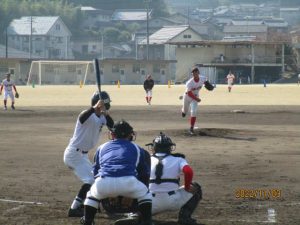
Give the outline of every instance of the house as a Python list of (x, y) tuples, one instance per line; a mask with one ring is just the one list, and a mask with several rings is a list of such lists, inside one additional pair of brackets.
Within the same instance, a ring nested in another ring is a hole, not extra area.
[[(26, 84), (26, 81), (31, 63), (27, 56), (23, 58), (14, 57), (5, 58), (7, 57), (2, 57), (2, 52), (6, 53), (5, 52), (5, 47), (1, 45), (0, 46), (0, 82), (7, 77), (5, 77), (6, 72), (7, 73), (11, 73), (11, 78), (15, 81), (17, 85), (22, 85)], [(18, 53), (17, 51), (13, 52), (11, 50), (10, 54)]]
[(280, 18), (283, 18), (288, 24), (292, 26), (296, 25), (300, 23), (300, 8), (296, 8), (298, 7), (294, 8), (280, 8), (280, 15), (279, 13)]
[(116, 9), (112, 15), (111, 20), (113, 22), (123, 22), (127, 25), (134, 23), (136, 23), (140, 25), (146, 26), (147, 21), (147, 17), (149, 21), (151, 19), (152, 11), (153, 10), (148, 10), (148, 17), (147, 14), (147, 10), (145, 9), (131, 9), (133, 10), (126, 9), (128, 10), (122, 9), (118, 9), (117, 11)]
[(275, 42), (252, 40), (250, 38), (247, 40), (240, 40), (236, 39), (217, 41), (204, 40), (200, 41), (180, 42), (169, 42), (170, 45), (176, 46), (176, 59), (177, 63), (176, 68), (176, 81), (182, 81), (187, 79), (190, 75), (190, 69), (196, 65), (201, 65), (201, 67), (206, 69), (204, 73), (213, 82), (225, 82), (225, 76), (230, 69), (243, 80), (247, 80), (249, 77), (253, 83), (261, 82), (261, 79), (268, 79), (269, 81), (273, 81), (279, 78), (281, 73), (285, 71), (285, 65), (284, 42)]
[(98, 9), (93, 7), (87, 6), (82, 6), (80, 9), (83, 13), (85, 17), (85, 18), (81, 25), (81, 28), (90, 30), (102, 28), (100, 27), (104, 26), (109, 26), (111, 23), (111, 19), (113, 12), (114, 11), (108, 10)]
[(292, 41), (293, 52), (295, 56), (295, 64), (297, 68), (297, 69), (300, 73), (300, 28), (299, 28), (297, 29), (296, 29), (290, 32)]
[(252, 36), (256, 36), (256, 39), (262, 41), (266, 41), (268, 37), (268, 26), (264, 24), (262, 24), (256, 25), (257, 21), (256, 20), (253, 24), (250, 20), (248, 23), (240, 25), (225, 25), (223, 30), (224, 36), (228, 37), (229, 36), (247, 36), (251, 35)]
[(17, 49), (17, 50), (29, 52), (29, 58), (33, 58), (35, 54), (38, 58), (59, 59), (71, 59), (73, 58), (70, 41), (71, 33), (60, 17), (22, 17), (19, 19), (14, 19), (10, 24), (7, 29), (8, 37), (8, 46)]
[[(158, 59), (175, 60), (175, 46), (169, 45), (168, 42), (177, 41), (198, 41), (203, 39), (196, 31), (189, 26), (185, 25), (180, 26), (167, 26), (162, 28), (153, 34), (149, 38), (149, 44), (148, 49), (149, 59)], [(141, 51), (142, 58), (147, 58), (147, 38), (141, 42), (139, 47)]]
[(101, 37), (102, 36), (98, 37), (80, 37), (72, 38), (72, 45), (73, 53), (75, 57), (75, 59), (89, 59), (93, 58), (98, 57), (102, 58), (103, 48), (103, 41)]

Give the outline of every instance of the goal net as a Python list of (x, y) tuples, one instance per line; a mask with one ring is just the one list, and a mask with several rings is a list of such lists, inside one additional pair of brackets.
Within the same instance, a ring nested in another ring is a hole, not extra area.
[(96, 84), (96, 78), (94, 74), (94, 70), (93, 61), (32, 61), (27, 81), (27, 85), (35, 84), (44, 85), (59, 85), (92, 84)]

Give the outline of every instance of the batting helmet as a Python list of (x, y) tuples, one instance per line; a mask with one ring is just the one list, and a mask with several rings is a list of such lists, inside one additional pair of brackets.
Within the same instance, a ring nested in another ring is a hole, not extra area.
[(113, 127), (112, 130), (113, 135), (117, 138), (125, 138), (130, 137), (131, 134), (132, 138), (135, 134), (132, 127), (129, 123), (124, 120), (119, 120), (121, 121), (116, 122)]
[(171, 151), (175, 150), (176, 144), (172, 142), (172, 140), (162, 132), (160, 132), (159, 136), (156, 137), (153, 141), (152, 145), (155, 153), (165, 153), (170, 154), (171, 152)]
[[(101, 100), (103, 100), (104, 104), (104, 105), (107, 111), (110, 107), (110, 101), (111, 103), (110, 97), (107, 92), (103, 91), (101, 91), (100, 96), (101, 96)], [(91, 105), (93, 106), (98, 102), (100, 98), (99, 97), (99, 91), (96, 91), (93, 95), (91, 101)]]

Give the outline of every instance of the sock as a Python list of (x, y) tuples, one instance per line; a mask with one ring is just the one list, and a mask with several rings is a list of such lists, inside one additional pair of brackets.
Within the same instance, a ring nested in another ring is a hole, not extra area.
[(85, 205), (84, 208), (84, 215), (85, 221), (84, 225), (92, 225), (92, 224), (94, 220), (95, 215), (97, 211), (97, 209), (91, 206)]
[(146, 97), (147, 104), (149, 102), (148, 97)]
[(152, 217), (152, 211), (151, 213), (152, 207), (152, 201), (150, 200), (146, 200), (146, 202), (139, 202), (138, 207), (138, 209), (141, 215), (141, 218), (142, 222), (149, 221), (151, 221)]
[(7, 104), (7, 100), (4, 100), (4, 106), (8, 105)]
[(90, 190), (91, 185), (86, 183), (87, 184), (83, 184), (76, 197), (73, 201), (72, 206), (71, 204), (71, 209), (75, 209), (81, 207), (88, 191)]
[(71, 209), (76, 209), (80, 207), (81, 207), (82, 203), (83, 205), (83, 200), (77, 196), (76, 197), (73, 201), (72, 206), (71, 204)]
[(191, 117), (190, 120), (190, 124), (193, 129), (196, 121), (196, 117)]
[(151, 102), (152, 97), (149, 97), (149, 102)]

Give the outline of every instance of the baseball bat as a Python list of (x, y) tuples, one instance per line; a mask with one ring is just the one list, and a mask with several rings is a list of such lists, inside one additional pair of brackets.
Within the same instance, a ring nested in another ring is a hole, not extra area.
[(97, 85), (99, 93), (99, 99), (101, 99), (101, 93), (100, 95), (101, 91), (101, 83), (100, 72), (99, 61), (96, 57), (94, 60), (94, 67), (97, 83)]

